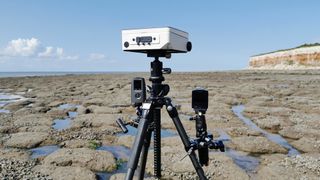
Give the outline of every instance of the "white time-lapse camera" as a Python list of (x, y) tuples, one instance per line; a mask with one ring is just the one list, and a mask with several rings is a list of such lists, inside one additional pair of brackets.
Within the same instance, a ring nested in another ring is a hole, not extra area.
[(125, 51), (133, 52), (146, 53), (150, 57), (163, 57), (170, 58), (172, 53), (185, 53), (192, 50), (192, 44), (188, 40), (188, 33), (171, 27), (164, 27), (162, 28), (154, 28), (136, 29), (132, 29), (122, 30), (122, 50)]

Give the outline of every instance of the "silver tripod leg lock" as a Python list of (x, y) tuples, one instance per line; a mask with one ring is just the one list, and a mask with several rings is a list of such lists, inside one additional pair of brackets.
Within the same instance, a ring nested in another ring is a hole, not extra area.
[(143, 103), (142, 105), (142, 109), (146, 110), (150, 110), (151, 106), (151, 103)]

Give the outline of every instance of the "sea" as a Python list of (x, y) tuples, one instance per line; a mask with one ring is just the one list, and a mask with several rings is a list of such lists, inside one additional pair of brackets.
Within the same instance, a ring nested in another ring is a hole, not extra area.
[(132, 73), (130, 72), (0, 72), (0, 78), (3, 77), (19, 77), (36, 76), (52, 76), (69, 75), (75, 75), (92, 74), (123, 74)]

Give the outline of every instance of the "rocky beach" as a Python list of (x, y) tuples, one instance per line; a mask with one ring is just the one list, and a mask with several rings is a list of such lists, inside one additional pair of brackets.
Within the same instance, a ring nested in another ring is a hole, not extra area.
[[(130, 129), (128, 134), (124, 134), (114, 121), (121, 116), (125, 121), (135, 117), (135, 110), (130, 104), (131, 78), (138, 76), (148, 79), (150, 73), (105, 74), (44, 76), (22, 77), (0, 77), (0, 179), (93, 179), (124, 179), (126, 168), (136, 129)], [(197, 87), (205, 87), (209, 92), (209, 106), (206, 116), (208, 128), (215, 138), (223, 140), (226, 146), (226, 152), (210, 151), (210, 164), (203, 169), (209, 179), (320, 179), (320, 71), (315, 70), (267, 71), (244, 70), (246, 71), (184, 73), (176, 73), (165, 75), (166, 83), (170, 85), (169, 97), (174, 101), (180, 114), (180, 118), (189, 136), (195, 137), (195, 123), (188, 118), (195, 114), (191, 106), (191, 91)], [(189, 157), (182, 160), (186, 154), (183, 145), (167, 112), (162, 110), (162, 169), (163, 179), (198, 179)], [(153, 179), (153, 151), (150, 147), (146, 171), (146, 179)]]

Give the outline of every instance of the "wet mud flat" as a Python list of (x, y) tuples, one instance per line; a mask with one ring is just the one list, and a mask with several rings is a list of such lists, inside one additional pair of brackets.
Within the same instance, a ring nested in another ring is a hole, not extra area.
[[(130, 129), (129, 134), (123, 134), (114, 121), (122, 116), (126, 121), (134, 116), (135, 110), (130, 105), (130, 80), (136, 76), (149, 77), (148, 73), (125, 74), (72, 75), (60, 76), (0, 78), (0, 161), (1, 167), (0, 178), (11, 177), (17, 179), (21, 178), (58, 179), (64, 178), (89, 179), (123, 179), (136, 129)], [(191, 105), (191, 91), (196, 87), (205, 87), (209, 92), (209, 108), (206, 115), (208, 129), (218, 139), (223, 139), (227, 149), (225, 153), (210, 151), (210, 163), (204, 170), (208, 177), (215, 179), (320, 179), (320, 71), (235, 71), (230, 72), (176, 73), (164, 76), (171, 89), (169, 95), (178, 107), (182, 122), (189, 136), (195, 137), (195, 124), (187, 118), (194, 114)], [(162, 114), (162, 173), (164, 178), (177, 179), (195, 179), (196, 175), (189, 158), (181, 159), (186, 153), (172, 121), (163, 109)], [(153, 154), (151, 146), (149, 153), (146, 178), (150, 179), (153, 172)]]

